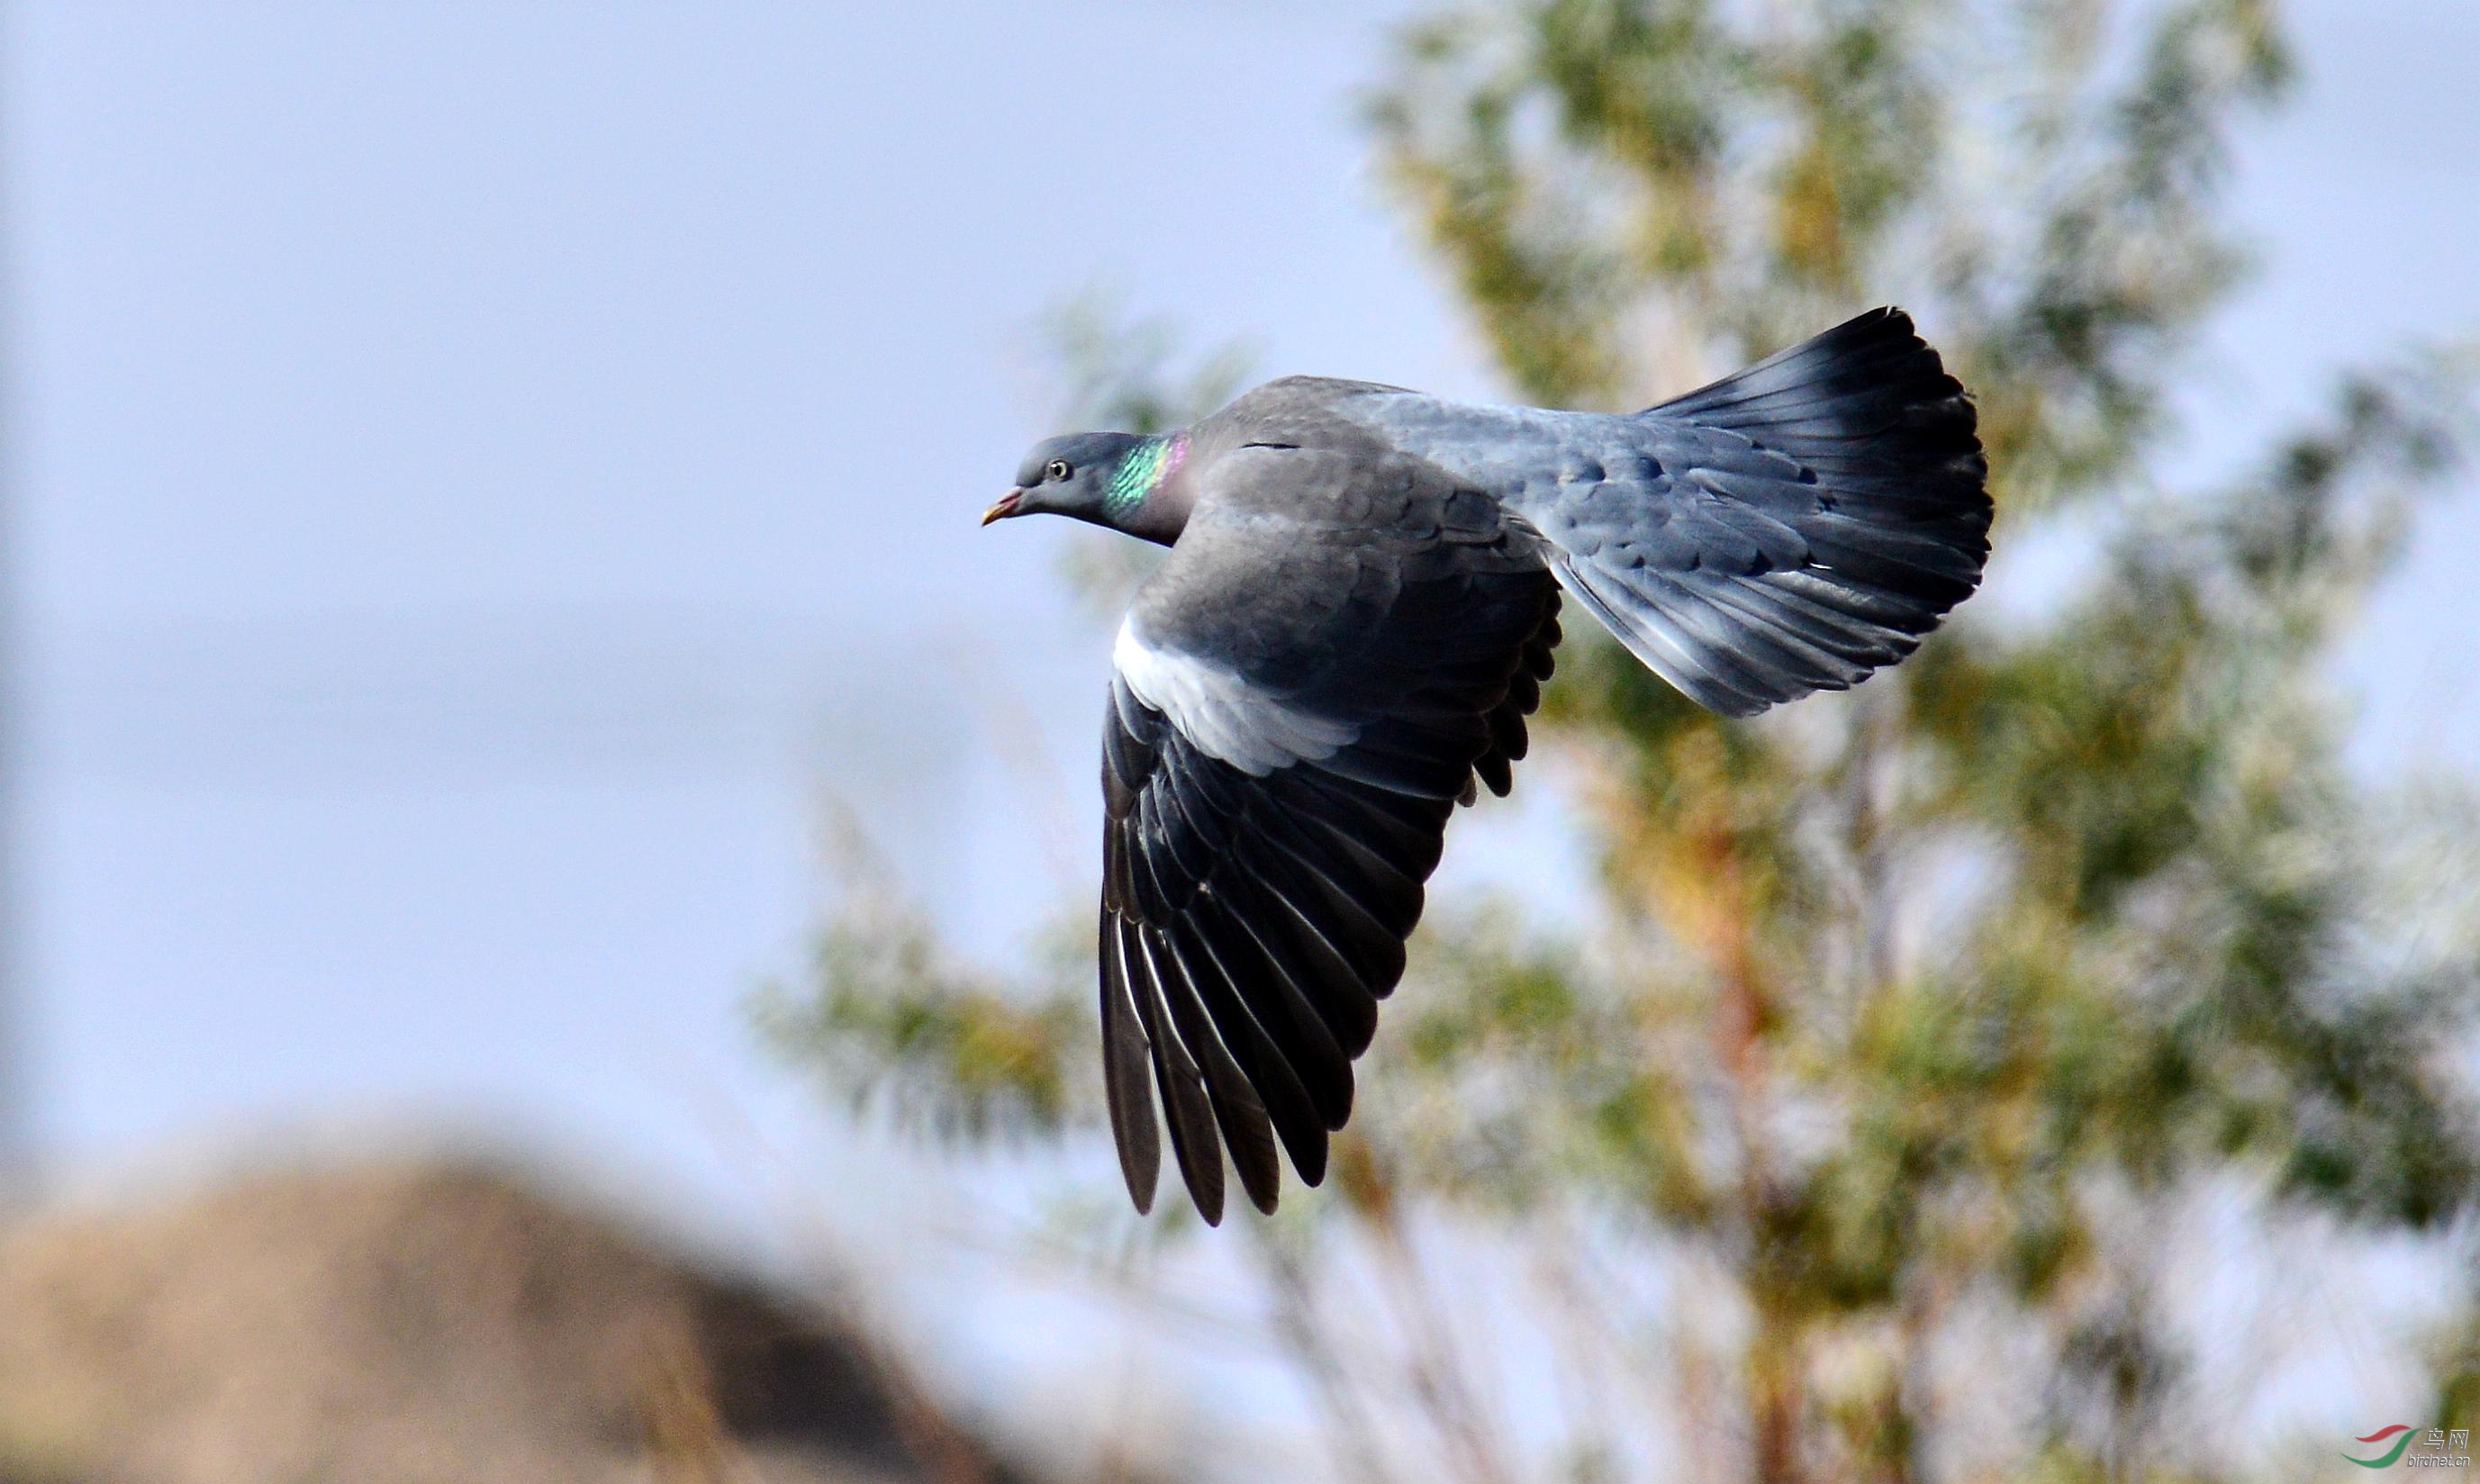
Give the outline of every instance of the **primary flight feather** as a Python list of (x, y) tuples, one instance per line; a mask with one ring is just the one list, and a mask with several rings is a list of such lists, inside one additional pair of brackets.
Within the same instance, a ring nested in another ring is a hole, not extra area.
[(1105, 846), (1098, 939), (1105, 1090), (1122, 1169), (1139, 1211), (1151, 1206), (1164, 1127), (1191, 1198), (1210, 1224), (1225, 1208), (1225, 1151), (1251, 1202), (1271, 1212), (1279, 1193), (1279, 1148), (1313, 1185), (1352, 1107), (1353, 1070), (1399, 976), (1449, 816), (1484, 785), (1504, 795), (1557, 644), (1563, 589), (1666, 680), (1706, 708), (1744, 716), (1820, 689), (1845, 689), (1901, 657), (1978, 583), (1992, 509), (1970, 401), (1899, 310), (1880, 308), (1702, 389), (1632, 416), (1460, 404), (1380, 384), (1294, 377), (1263, 384), (1190, 428), (1160, 436), (1079, 433), (1041, 443), (983, 522), (1041, 511), (1079, 518), (1172, 548), (1118, 629), (1104, 739)]

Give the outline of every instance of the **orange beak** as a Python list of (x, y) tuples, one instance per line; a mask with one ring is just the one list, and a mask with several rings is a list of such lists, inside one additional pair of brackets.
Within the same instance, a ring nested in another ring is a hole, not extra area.
[(1010, 489), (985, 510), (979, 523), (985, 527), (993, 522), (1014, 515), (1024, 492), (1020, 486)]

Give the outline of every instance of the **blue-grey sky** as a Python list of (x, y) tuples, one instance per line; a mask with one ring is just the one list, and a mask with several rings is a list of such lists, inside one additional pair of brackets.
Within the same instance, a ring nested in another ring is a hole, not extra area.
[[(30, 724), (28, 1023), (39, 1138), (65, 1161), (312, 1112), (448, 1108), (612, 1146), (696, 1184), (716, 1174), (679, 1080), (762, 1097), (738, 1007), (753, 980), (794, 962), (815, 900), (814, 788), (855, 802), (915, 886), (989, 948), (1056, 902), (1055, 871), (1022, 828), (1050, 767), (1082, 785), (1102, 658), (1052, 580), (1056, 533), (972, 525), (1043, 419), (1027, 324), (1046, 301), (1100, 279), (1217, 337), (1249, 330), (1282, 362), (1437, 382), (1464, 373), (1454, 331), (1360, 184), (1346, 94), (1368, 62), (1370, 26), (1319, 6), (113, 5), (18, 6), (8, 80)], [(1054, 756), (990, 762), (1020, 709), (1041, 718)]]
[[(1061, 872), (1090, 869), (1089, 788), (1103, 644), (1053, 578), (1061, 532), (971, 524), (1043, 426), (1027, 326), (1046, 302), (1099, 280), (1211, 340), (1250, 336), (1263, 366), (1486, 393), (1481, 361), (1365, 175), (1351, 107), (1397, 5), (1103, 3), (170, 5), (20, 0), (12, 14), (5, 86), (15, 449), (28, 685), (24, 965), (35, 1131), (65, 1167), (303, 1118), (442, 1112), (593, 1149), (719, 1210), (753, 1204), (717, 1118), (799, 1130), (800, 1100), (753, 1049), (739, 1008), (757, 979), (795, 966), (819, 886), (809, 843), (821, 789), (854, 804), (916, 890), (977, 947), (1000, 948), (1059, 901)], [(2235, 189), (2264, 271), (2213, 342), (2196, 456), (2207, 461), (2311, 399), (2342, 357), (2479, 325), (2480, 12), (2465, 0), (2315, 0), (2296, 12), (2308, 81), (2298, 106), (2249, 142)], [(2480, 707), (2467, 685), (2480, 511), (2444, 508), (2343, 667), (2369, 704), (2357, 753), (2370, 768), (2480, 764)]]

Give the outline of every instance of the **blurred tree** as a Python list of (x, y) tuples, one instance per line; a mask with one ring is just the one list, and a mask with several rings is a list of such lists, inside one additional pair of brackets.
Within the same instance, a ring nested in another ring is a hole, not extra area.
[[(2282, 1356), (2225, 1357), (2207, 1387), (2193, 1233), (2260, 1307), (2296, 1276), (2262, 1259), (2287, 1233), (2452, 1234), (2480, 1192), (2480, 1134), (2464, 1079), (2480, 976), (2469, 802), (2451, 789), (2377, 793), (2341, 766), (2342, 717), (2323, 666), (2397, 547), (2412, 498), (2448, 474), (2467, 433), (2460, 368), (2432, 354), (2344, 375), (2331, 407), (2208, 488), (2176, 487), (2166, 469), (2197, 331), (2241, 266), (2217, 205), (2233, 130), (2281, 91), (2289, 64), (2267, 0), (1522, 0), (1448, 11), (1408, 27), (1368, 109), (1379, 163), (1518, 395), (1556, 405), (1641, 406), (1881, 300), (1904, 302), (1976, 396), (2000, 501), (2001, 575), (2055, 597), (1983, 596), (1896, 672), (1746, 724), (1705, 715), (1578, 624), (1546, 705), (1553, 759), (1528, 781), (1567, 791), (1599, 875), (1592, 929), (1575, 943), (1525, 928), (1516, 909), (1436, 910), (1382, 1027), (1332, 1189), (1243, 1233), (1263, 1261), (1270, 1330), (1320, 1400), (1346, 1474), (1505, 1479), (1553, 1467), (1574, 1477), (2201, 1479), (2242, 1471), (2232, 1435), (2177, 1424), (2240, 1420)], [(1084, 972), (1006, 986), (937, 969), (915, 961), (860, 973), (831, 950), (817, 995), (778, 1002), (782, 1029), (917, 1107), (1009, 1110), (1017, 1128), (1093, 1120)], [(1444, 1304), (1437, 1270), (1480, 1251), (1511, 1278)], [(1384, 1295), (1387, 1344), (1337, 1326), (1362, 1288)], [(2467, 1342), (2439, 1373), (2448, 1402), (2480, 1393)], [(1473, 1353), (1470, 1312), (1488, 1304), (1494, 1345)], [(968, 1030), (1015, 1025), (995, 1060)]]

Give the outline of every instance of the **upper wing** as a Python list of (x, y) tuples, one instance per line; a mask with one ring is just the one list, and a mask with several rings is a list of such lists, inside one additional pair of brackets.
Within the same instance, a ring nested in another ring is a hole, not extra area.
[[(1556, 641), (1558, 589), (1523, 534), (1426, 523), (1417, 509), (1377, 547), (1369, 531), (1292, 526), (1279, 543), (1247, 521), (1193, 523), (1120, 633), (1105, 734), (1105, 869), (1099, 935), (1106, 1091), (1124, 1172), (1140, 1210), (1150, 1206), (1160, 1152), (1149, 1082), (1159, 1088), (1178, 1166), (1208, 1222), (1222, 1214), (1224, 1144), (1252, 1201), (1271, 1211), (1278, 1194), (1278, 1140), (1307, 1183), (1323, 1179), (1329, 1133), (1344, 1126), (1353, 1097), (1352, 1061), (1371, 1041), (1379, 1001), (1396, 985), (1448, 817), (1480, 779), (1504, 794)], [(1344, 478), (1335, 460), (1289, 449), (1290, 478)]]

